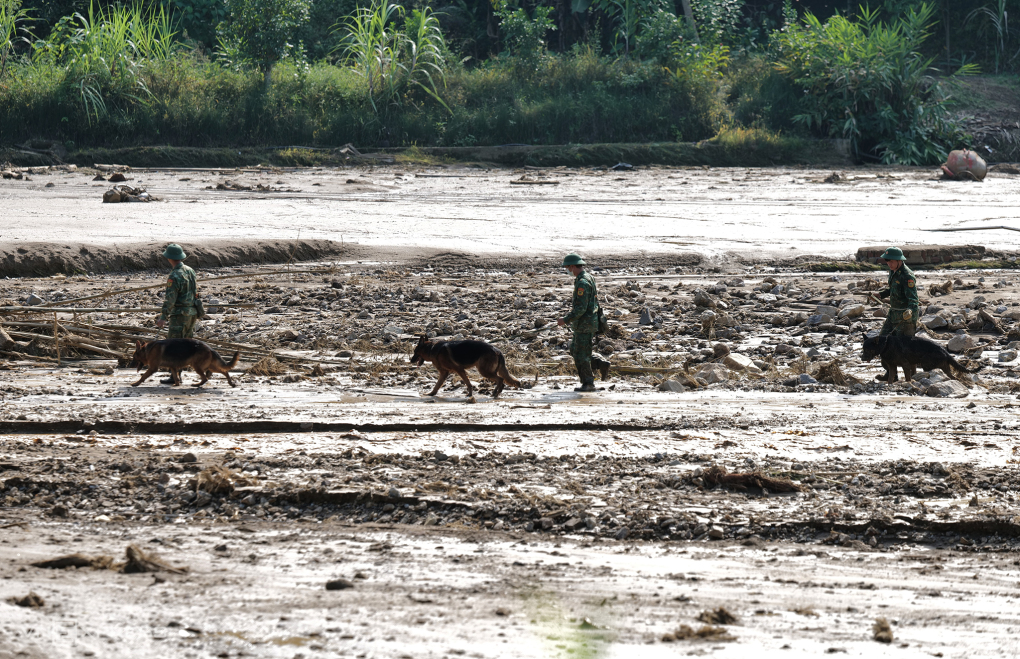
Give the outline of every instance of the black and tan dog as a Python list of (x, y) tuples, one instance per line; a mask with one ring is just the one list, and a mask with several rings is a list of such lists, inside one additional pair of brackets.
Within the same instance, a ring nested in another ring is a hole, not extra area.
[(465, 369), (476, 368), (480, 375), (496, 383), (493, 398), (497, 398), (504, 388), (505, 382), (519, 389), (522, 383), (509, 374), (503, 354), (498, 349), (483, 341), (471, 340), (449, 341), (432, 341), (422, 334), (410, 361), (419, 367), (426, 361), (433, 363), (439, 371), (439, 378), (434, 388), (428, 395), (435, 397), (451, 372), (457, 373), (466, 384), (468, 396), (473, 396), (473, 388)]
[(230, 362), (226, 362), (217, 352), (204, 342), (193, 339), (166, 339), (144, 343), (136, 340), (136, 347), (131, 364), (137, 366), (137, 370), (148, 368), (141, 378), (130, 386), (138, 386), (161, 368), (169, 368), (174, 386), (181, 385), (180, 371), (190, 366), (202, 379), (193, 386), (199, 387), (205, 384), (213, 373), (220, 373), (225, 375), (231, 387), (237, 386), (230, 377), (229, 371), (236, 366), (240, 355), (239, 351), (235, 352)]
[(916, 372), (918, 364), (924, 371), (930, 371), (936, 368), (940, 369), (953, 379), (958, 379), (952, 370), (956, 369), (965, 373), (976, 373), (980, 368), (969, 370), (954, 359), (946, 349), (940, 345), (922, 338), (897, 335), (886, 335), (869, 338), (865, 335), (861, 357), (863, 361), (871, 361), (875, 356), (880, 356), (882, 365), (887, 371), (887, 381), (890, 385), (898, 380), (897, 367), (902, 367), (906, 381), (911, 380)]

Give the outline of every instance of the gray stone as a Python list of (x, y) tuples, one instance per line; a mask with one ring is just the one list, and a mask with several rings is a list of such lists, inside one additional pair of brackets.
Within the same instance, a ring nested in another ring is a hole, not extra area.
[(26, 300), (26, 306), (34, 306), (39, 305), (45, 302), (43, 298), (33, 293), (28, 296)]
[(969, 395), (969, 389), (961, 383), (955, 380), (946, 380), (946, 381), (935, 383), (928, 387), (925, 394), (932, 397), (955, 398), (962, 398)]
[(734, 371), (744, 371), (752, 373), (760, 373), (760, 371), (751, 358), (745, 355), (737, 353), (732, 353), (725, 356), (722, 363)]
[(947, 320), (941, 316), (934, 314), (926, 314), (921, 317), (919, 322), (926, 328), (935, 330), (945, 327), (949, 324)]
[(712, 384), (729, 380), (731, 374), (728, 368), (721, 364), (712, 363), (705, 364), (697, 371), (696, 376), (704, 380), (709, 384)]
[(975, 347), (977, 345), (977, 341), (973, 336), (966, 334), (957, 334), (950, 339), (946, 347), (949, 352), (960, 353)]
[(189, 452), (181, 456), (178, 460), (179, 463), (197, 463), (197, 456), (193, 453)]
[(694, 297), (694, 302), (696, 306), (714, 308), (716, 305), (715, 301), (711, 298), (707, 292), (700, 288), (695, 290)]
[(395, 325), (391, 324), (385, 326), (382, 331), (385, 334), (390, 334), (399, 335), (404, 333), (404, 329)]
[(765, 304), (771, 304), (776, 303), (778, 299), (776, 295), (769, 293), (762, 293), (755, 296), (758, 301)]
[(867, 310), (864, 304), (853, 304), (843, 307), (838, 313), (838, 318), (855, 318), (863, 316)]
[(839, 310), (836, 307), (828, 305), (816, 305), (816, 314), (821, 315), (832, 317), (836, 317)]
[(708, 531), (709, 538), (716, 540), (722, 540), (725, 536), (724, 530), (720, 527), (716, 526), (712, 526)]
[(810, 384), (817, 384), (817, 380), (811, 376), (805, 373), (803, 373), (798, 376), (798, 380), (799, 384), (805, 385)]
[(998, 362), (1010, 362), (1016, 360), (1018, 356), (1018, 350), (1010, 350), (1001, 350), (998, 355)]
[(639, 321), (639, 325), (651, 325), (655, 322), (655, 317), (653, 313), (649, 308), (645, 307), (640, 314)]
[(669, 379), (662, 382), (658, 387), (658, 391), (682, 393), (686, 391), (686, 387), (678, 381), (671, 379)]
[(388, 496), (391, 498), (397, 498), (401, 497), (401, 493), (399, 489), (395, 487), (391, 487), (388, 492)]

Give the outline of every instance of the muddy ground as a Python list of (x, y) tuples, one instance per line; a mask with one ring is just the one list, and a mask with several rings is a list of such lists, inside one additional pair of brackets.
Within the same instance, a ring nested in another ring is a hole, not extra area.
[[(973, 373), (920, 373), (912, 382), (876, 383), (879, 366), (859, 360), (861, 339), (882, 323), (882, 310), (862, 296), (885, 277), (879, 273), (810, 274), (769, 247), (786, 240), (767, 219), (734, 217), (736, 229), (694, 224), (603, 224), (571, 244), (559, 219), (582, 224), (593, 201), (620, 209), (611, 178), (572, 199), (535, 201), (552, 186), (509, 186), (511, 178), (563, 177), (558, 173), (493, 171), (510, 192), (501, 208), (491, 180), (446, 180), (447, 171), (391, 171), (387, 177), (449, 185), (436, 197), (421, 189), (388, 191), (401, 213), (442, 228), (417, 243), (380, 215), (364, 220), (359, 258), (292, 264), (288, 274), (254, 266), (202, 269), (201, 277), (249, 275), (202, 284), (214, 312), (197, 333), (226, 355), (242, 351), (233, 389), (218, 374), (202, 389), (145, 382), (115, 358), (64, 346), (57, 366), (51, 315), (2, 312), (2, 327), (16, 344), (0, 373), (0, 656), (486, 657), (738, 655), (757, 647), (790, 655), (1011, 656), (1016, 652), (1020, 474), (1016, 470), (1020, 299), (1011, 270), (921, 271), (923, 324)], [(1020, 192), (1020, 178), (1003, 175), (977, 187), (950, 187), (924, 172), (852, 171), (847, 185), (781, 181), (769, 186), (769, 171), (631, 171), (628, 181), (664, 197), (664, 204), (707, 213), (741, 177), (759, 180), (755, 194), (785, 198), (785, 230), (820, 235), (818, 214), (833, 213), (845, 234), (805, 251), (830, 260), (866, 243), (900, 242), (870, 217), (854, 225), (864, 186), (895, 185), (914, 221), (942, 195), (968, 195), (968, 214), (1006, 204)], [(155, 336), (152, 314), (120, 310), (159, 306), (158, 288), (75, 303), (78, 298), (158, 282), (164, 273), (156, 270), (3, 280), (0, 305), (24, 305), (32, 294), (52, 304), (105, 309), (57, 316), (66, 330), (91, 333), (91, 346), (126, 355), (135, 336)], [(603, 253), (593, 265), (614, 328), (598, 347), (616, 366), (597, 394), (576, 394), (566, 352), (570, 333), (555, 327), (571, 284), (550, 256), (565, 246)], [(406, 362), (419, 331), (443, 338), (482, 338), (499, 347), (524, 385), (493, 400), (486, 384), (470, 399), (459, 381), (428, 398), (436, 371)], [(96, 190), (69, 182), (61, 197), (46, 201), (49, 227), (17, 225), (28, 241), (71, 232)], [(232, 192), (247, 208), (248, 225), (233, 224), (236, 238), (283, 239), (278, 199), (254, 192)], [(530, 235), (511, 225), (462, 233), (466, 196), (487, 200), (469, 212), (526, 216), (542, 204), (559, 215), (524, 219)], [(169, 202), (97, 206), (137, 235), (149, 210), (156, 230)], [(274, 180), (321, 180), (328, 187), (382, 175), (373, 171), (295, 172)], [(181, 243), (231, 232), (193, 213), (180, 221)], [(31, 189), (2, 182), (13, 213), (35, 212)], [(363, 210), (373, 201), (309, 196), (310, 215), (344, 204)], [(110, 246), (113, 223), (97, 222), (75, 239)], [(698, 204), (661, 187), (671, 176), (690, 179)], [(231, 207), (201, 193), (181, 191), (213, 216)], [(125, 555), (130, 545), (157, 560), (135, 574)], [(37, 568), (33, 563), (77, 553), (77, 567)], [(611, 253), (604, 244), (609, 231), (634, 241)], [(1009, 240), (980, 242), (1009, 259)], [(682, 233), (684, 245), (664, 244), (661, 235)], [(833, 191), (833, 201), (820, 205), (816, 190)], [(540, 258), (520, 256), (536, 242)], [(491, 249), (464, 250), (463, 239)], [(753, 250), (733, 251), (746, 238)]]

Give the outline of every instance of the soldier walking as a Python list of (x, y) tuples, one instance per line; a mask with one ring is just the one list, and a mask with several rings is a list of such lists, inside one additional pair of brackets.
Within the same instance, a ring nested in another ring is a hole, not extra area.
[(162, 328), (168, 323), (167, 338), (193, 338), (195, 325), (198, 317), (198, 311), (196, 307), (197, 289), (196, 274), (194, 270), (182, 262), (187, 256), (178, 244), (169, 244), (161, 256), (168, 259), (172, 269), (169, 275), (165, 292), (165, 299), (156, 326)]
[[(915, 274), (905, 263), (905, 256), (899, 247), (890, 247), (879, 257), (885, 261), (890, 270), (887, 287), (878, 292), (878, 298), (889, 298), (890, 309), (879, 335), (899, 335), (911, 337), (915, 334), (917, 321), (919, 314), (919, 304)], [(888, 374), (876, 376), (880, 380), (887, 380)]]
[(564, 258), (563, 265), (574, 277), (571, 311), (563, 318), (556, 320), (559, 326), (570, 324), (573, 334), (570, 352), (582, 385), (574, 391), (585, 392), (595, 392), (593, 367), (599, 371), (603, 380), (607, 379), (610, 366), (609, 362), (592, 355), (593, 347), (599, 324), (598, 316), (599, 306), (597, 295), (597, 287), (593, 276), (584, 269), (585, 261), (577, 253), (571, 253)]

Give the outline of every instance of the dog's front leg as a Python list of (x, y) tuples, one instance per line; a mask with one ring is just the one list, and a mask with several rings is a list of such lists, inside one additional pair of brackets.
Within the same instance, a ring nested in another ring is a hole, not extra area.
[(446, 371), (440, 370), (439, 374), (439, 378), (435, 386), (432, 391), (427, 395), (431, 396), (436, 396), (448, 377), (451, 371)]
[(137, 387), (148, 378), (152, 375), (158, 371), (158, 367), (153, 368), (149, 368), (142, 376), (139, 380), (131, 384), (132, 387)]

